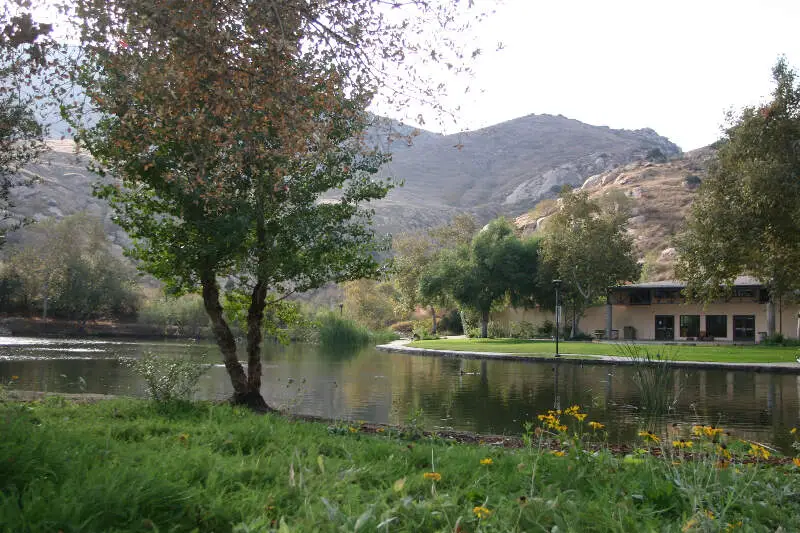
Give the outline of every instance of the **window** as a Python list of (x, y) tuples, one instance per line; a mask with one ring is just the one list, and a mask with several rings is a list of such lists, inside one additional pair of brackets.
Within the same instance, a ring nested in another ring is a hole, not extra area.
[(666, 315), (655, 315), (655, 340), (674, 340), (674, 316)]
[(636, 289), (629, 292), (630, 305), (647, 305), (651, 303), (650, 298), (650, 289)]
[(741, 315), (733, 317), (733, 327), (734, 325), (733, 336), (733, 340), (755, 340), (755, 315)]
[(736, 298), (746, 298), (750, 299), (755, 297), (755, 292), (754, 288), (750, 287), (734, 287), (732, 292), (732, 296)]
[(698, 337), (700, 330), (700, 319), (699, 315), (680, 315), (680, 337)]
[(706, 315), (706, 335), (717, 338), (723, 338), (728, 336), (727, 323), (727, 315)]

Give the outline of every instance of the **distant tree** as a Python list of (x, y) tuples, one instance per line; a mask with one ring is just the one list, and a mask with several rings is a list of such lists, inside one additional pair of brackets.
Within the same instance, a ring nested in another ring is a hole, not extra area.
[(412, 311), (418, 306), (430, 306), (432, 319), (432, 333), (437, 333), (437, 308), (445, 307), (452, 304), (445, 292), (425, 295), (420, 291), (420, 279), (424, 271), (434, 262), (444, 250), (468, 244), (477, 230), (476, 222), (472, 216), (465, 214), (459, 214), (448, 224), (425, 231), (401, 234), (393, 239), (393, 249), (394, 255), (392, 272), (401, 308), (406, 311)]
[(60, 220), (46, 220), (26, 227), (20, 243), (9, 250), (6, 272), (6, 277), (17, 281), (17, 294), (30, 312), (41, 310), (43, 318), (47, 318), (48, 314), (80, 321), (101, 318), (116, 318), (133, 316), (137, 310), (138, 298), (133, 280), (133, 267), (113, 254), (101, 221), (83, 213), (79, 213)]
[(544, 229), (541, 245), (541, 255), (551, 280), (557, 278), (564, 282), (562, 295), (572, 308), (573, 314), (572, 336), (577, 334), (579, 320), (586, 308), (599, 298), (604, 297), (609, 287), (639, 278), (639, 267), (632, 238), (626, 232), (627, 221), (629, 214), (624, 202), (615, 201), (611, 196), (604, 199), (602, 208), (600, 202), (590, 199), (587, 192), (566, 190), (560, 196), (561, 208), (548, 222)]
[(493, 221), (473, 238), (470, 244), (444, 251), (425, 271), (420, 278), (420, 292), (423, 298), (432, 299), (446, 295), (462, 306), (478, 312), (480, 316), (482, 338), (487, 337), (489, 313), (493, 305), (505, 299), (514, 304), (530, 300), (536, 289), (537, 254), (538, 242), (533, 239), (522, 240), (516, 235), (513, 227), (506, 219), (500, 218)]
[(393, 304), (397, 297), (395, 286), (391, 282), (366, 279), (361, 279), (344, 283), (344, 310), (351, 318), (373, 330), (379, 330), (387, 327), (398, 318)]
[[(728, 117), (731, 123), (718, 147), (717, 156), (700, 188), (683, 233), (677, 239), (678, 260), (676, 264), (676, 274), (688, 283), (687, 294), (694, 298), (710, 301), (727, 293), (735, 278), (742, 274), (749, 274), (768, 284), (773, 297), (800, 288), (800, 141), (800, 89), (795, 74), (783, 58), (772, 68), (775, 85), (770, 102), (761, 106), (744, 108), (739, 115)], [(771, 334), (775, 329), (773, 316), (768, 325)]]

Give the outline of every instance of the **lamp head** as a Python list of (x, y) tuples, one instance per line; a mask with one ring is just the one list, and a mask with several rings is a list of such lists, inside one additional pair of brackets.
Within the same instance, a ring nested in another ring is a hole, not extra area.
[(552, 282), (555, 288), (559, 288), (561, 286), (562, 282), (562, 280), (558, 279), (554, 279)]

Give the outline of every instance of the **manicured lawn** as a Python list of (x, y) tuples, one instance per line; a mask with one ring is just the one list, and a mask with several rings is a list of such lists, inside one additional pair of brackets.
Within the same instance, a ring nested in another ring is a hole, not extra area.
[[(243, 532), (362, 531), (428, 532), (553, 531), (571, 532), (644, 531), (800, 531), (800, 469), (792, 464), (763, 464), (764, 449), (749, 452), (747, 443), (729, 442), (735, 460), (729, 463), (721, 447), (699, 434), (678, 449), (666, 444), (664, 457), (653, 456), (642, 441), (640, 450), (625, 456), (615, 455), (602, 445), (602, 430), (591, 431), (589, 422), (567, 412), (538, 424), (558, 426), (557, 455), (542, 443), (551, 430), (530, 431), (525, 448), (517, 449), (464, 445), (392, 430), (367, 435), (358, 423), (328, 424), (290, 421), (280, 416), (262, 416), (226, 406), (201, 404), (161, 407), (142, 401), (113, 401), (77, 406), (52, 397), (41, 404), (0, 404), (0, 532), (156, 531)], [(590, 440), (601, 445), (595, 452), (586, 448)], [(691, 452), (704, 458), (689, 460)]]
[[(800, 353), (800, 348), (794, 347), (749, 345), (745, 346), (721, 345), (717, 346), (661, 345), (641, 345), (639, 350), (648, 351), (652, 354), (661, 353), (674, 360), (685, 361), (760, 363), (794, 362)], [(485, 352), (494, 352), (529, 355), (554, 355), (556, 343), (547, 341), (533, 341), (513, 339), (440, 339), (442, 340), (418, 341), (409, 344), (410, 347), (445, 350)], [(626, 356), (630, 345), (566, 341), (559, 343), (559, 354)]]

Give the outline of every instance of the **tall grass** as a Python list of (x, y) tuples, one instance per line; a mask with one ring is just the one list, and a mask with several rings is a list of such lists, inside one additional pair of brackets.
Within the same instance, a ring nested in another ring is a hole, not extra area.
[(374, 332), (352, 320), (337, 316), (332, 312), (319, 318), (319, 339), (321, 344), (326, 347), (339, 348), (352, 348), (381, 343), (400, 338), (397, 334), (389, 330)]
[(621, 354), (633, 361), (634, 373), (633, 380), (639, 392), (641, 407), (648, 417), (659, 417), (669, 412), (676, 405), (681, 391), (680, 387), (676, 388), (676, 381), (675, 377), (678, 370), (670, 363), (674, 361), (674, 353), (666, 346), (654, 346), (652, 350), (646, 346), (633, 344), (624, 344), (619, 346)]

